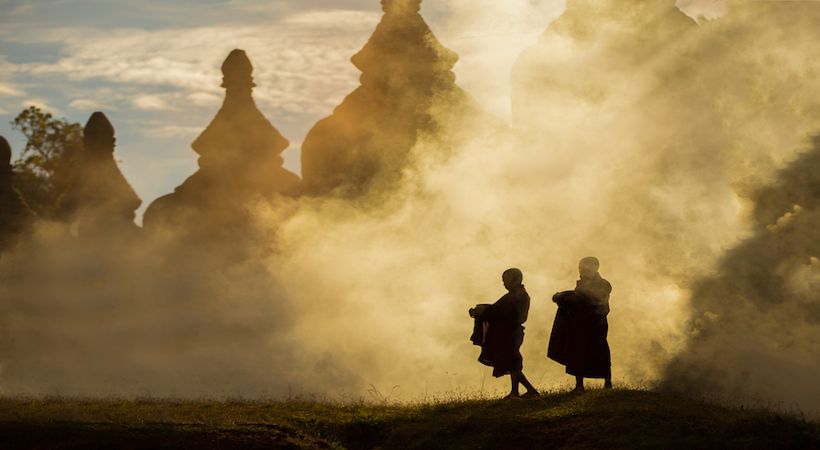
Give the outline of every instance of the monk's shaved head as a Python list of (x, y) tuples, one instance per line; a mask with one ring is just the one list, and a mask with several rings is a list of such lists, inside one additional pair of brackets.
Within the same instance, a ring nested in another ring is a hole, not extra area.
[(579, 265), (579, 271), (582, 277), (593, 276), (598, 272), (600, 265), (599, 260), (595, 257), (586, 257), (580, 260)]
[(510, 268), (505, 271), (502, 275), (502, 279), (505, 287), (509, 289), (517, 287), (521, 285), (523, 281), (523, 274), (521, 270), (516, 268)]
[(579, 265), (580, 266), (588, 267), (593, 269), (596, 271), (599, 269), (600, 265), (598, 258), (590, 256), (591, 257), (586, 257), (580, 260)]

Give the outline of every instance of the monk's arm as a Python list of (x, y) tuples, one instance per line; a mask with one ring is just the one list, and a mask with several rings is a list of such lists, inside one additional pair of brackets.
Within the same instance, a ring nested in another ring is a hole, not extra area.
[(571, 300), (574, 293), (574, 291), (562, 291), (554, 294), (552, 298), (553, 302), (561, 306)]

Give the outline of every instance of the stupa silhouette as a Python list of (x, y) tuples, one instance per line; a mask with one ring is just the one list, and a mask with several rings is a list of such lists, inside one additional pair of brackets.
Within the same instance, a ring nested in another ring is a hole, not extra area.
[(14, 174), (11, 162), (12, 155), (11, 148), (7, 140), (0, 135), (0, 251), (7, 247), (31, 222), (35, 216), (13, 185), (13, 178)]
[[(384, 16), (367, 43), (350, 61), (363, 73), (360, 78), (361, 86), (346, 97), (330, 116), (318, 122), (308, 134), (302, 146), (302, 173), (305, 192), (316, 195), (329, 194), (354, 195), (364, 192), (377, 180), (388, 183), (398, 178), (411, 157), (411, 151), (421, 135), (434, 138), (446, 136), (446, 127), (456, 127), (459, 119), (479, 118), (491, 121), (493, 125), (500, 125), (499, 121), (481, 112), (472, 99), (456, 84), (452, 70), (459, 57), (440, 43), (420, 15), (421, 0), (382, 0)], [(442, 143), (438, 148), (446, 148), (448, 143)]]
[[(664, 70), (670, 71), (672, 75), (678, 75), (682, 67), (677, 62), (684, 56), (687, 33), (698, 30), (696, 22), (678, 9), (675, 0), (568, 0), (565, 12), (549, 26), (538, 42), (523, 53), (513, 69), (513, 121), (516, 127), (527, 129), (548, 129), (552, 124), (554, 130), (561, 131), (568, 120), (585, 121), (584, 116), (595, 111), (614, 94), (624, 97), (626, 91), (635, 88), (635, 74), (643, 76), (638, 87), (641, 95), (654, 88), (651, 80), (654, 76), (660, 82), (669, 75)], [(674, 61), (672, 65), (664, 66), (665, 60)]]
[(290, 144), (258, 110), (252, 96), (253, 80), (251, 63), (243, 50), (232, 51), (222, 65), (223, 79), (222, 87), (227, 90), (224, 103), (210, 124), (193, 143), (192, 147), (199, 155), (199, 169), (171, 194), (159, 198), (150, 205), (144, 216), (144, 226), (149, 229), (170, 226), (188, 229), (199, 227), (210, 228), (245, 223), (243, 209), (249, 201), (256, 199), (273, 200), (276, 195), (283, 194), (290, 195), (299, 193), (300, 178), (283, 168), (282, 153)]
[(92, 236), (104, 232), (119, 232), (139, 229), (134, 222), (135, 212), (142, 202), (121, 172), (114, 158), (115, 142), (115, 130), (103, 112), (93, 112), (84, 128), (83, 150), (73, 157), (68, 191), (62, 205), (72, 219), (77, 221), (79, 234)]

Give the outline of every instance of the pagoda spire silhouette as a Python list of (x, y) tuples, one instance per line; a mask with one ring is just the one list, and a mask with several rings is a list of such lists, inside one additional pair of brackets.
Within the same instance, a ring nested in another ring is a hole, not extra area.
[(64, 202), (64, 206), (77, 223), (79, 234), (91, 236), (104, 232), (114, 233), (128, 229), (133, 231), (138, 228), (134, 222), (136, 211), (142, 202), (120, 170), (114, 157), (115, 145), (115, 130), (103, 112), (93, 112), (84, 128), (83, 149), (73, 159), (73, 166), (69, 188)]
[[(674, 76), (679, 69), (678, 61), (686, 57), (686, 35), (697, 30), (697, 23), (676, 7), (676, 0), (568, 0), (565, 12), (549, 26), (537, 43), (525, 51), (517, 61), (513, 70), (513, 121), (517, 127), (528, 129), (542, 129), (551, 127), (557, 132), (563, 132), (567, 120), (574, 119), (583, 124), (586, 115), (596, 113), (612, 96), (622, 96), (626, 90), (633, 89), (636, 74), (647, 74), (649, 80), (660, 80)], [(654, 86), (647, 79), (640, 83), (640, 89), (651, 90)]]
[(9, 246), (34, 218), (34, 214), (13, 185), (14, 172), (11, 163), (12, 154), (10, 144), (0, 135), (0, 251)]
[(389, 182), (398, 178), (411, 157), (411, 151), (421, 134), (443, 136), (445, 127), (455, 125), (455, 118), (489, 116), (482, 113), (469, 96), (455, 84), (455, 76), (452, 70), (458, 59), (456, 54), (443, 46), (434, 35), (420, 14), (421, 0), (382, 0), (383, 17), (365, 46), (350, 60), (361, 71), (360, 86), (347, 96), (329, 117), (321, 120), (311, 129), (302, 146), (302, 173), (305, 192), (313, 195), (338, 194), (343, 196), (360, 194), (368, 190), (377, 181)]
[[(579, 39), (594, 38), (601, 36), (612, 36), (617, 33), (628, 35), (640, 30), (646, 30), (652, 27), (666, 26), (672, 28), (665, 30), (658, 29), (662, 36), (649, 36), (653, 40), (666, 37), (662, 35), (674, 33), (676, 26), (691, 27), (695, 22), (677, 7), (677, 0), (656, 0), (649, 2), (642, 0), (568, 0), (565, 11), (549, 28), (548, 32), (572, 36)], [(617, 29), (609, 29), (605, 27), (615, 23), (622, 25)]]
[(193, 149), (199, 156), (199, 169), (172, 193), (159, 198), (150, 205), (144, 216), (145, 228), (172, 226), (184, 228), (218, 226), (231, 222), (244, 222), (241, 217), (244, 206), (254, 199), (272, 200), (279, 194), (289, 195), (298, 194), (300, 178), (283, 168), (282, 153), (290, 144), (258, 109), (252, 96), (252, 90), (255, 85), (252, 75), (253, 67), (244, 50), (235, 49), (231, 52), (222, 65), (223, 79), (222, 87), (226, 89), (224, 103), (208, 126), (192, 144)]

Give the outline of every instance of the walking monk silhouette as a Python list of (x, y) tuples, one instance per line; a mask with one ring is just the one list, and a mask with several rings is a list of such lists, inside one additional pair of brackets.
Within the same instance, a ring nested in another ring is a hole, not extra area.
[[(502, 276), (503, 283), (508, 292), (492, 305), (485, 304), (479, 305), (469, 311), (471, 317), (475, 318), (474, 332), (471, 339), (474, 344), (483, 347), (478, 361), (493, 368), (493, 377), (499, 377), (509, 374), (511, 378), (511, 391), (504, 399), (523, 397), (528, 398), (536, 397), (540, 395), (523, 373), (523, 360), (520, 350), (524, 336), (524, 328), (522, 324), (527, 321), (530, 299), (523, 284), (523, 273), (518, 269), (512, 268), (505, 271)], [(519, 393), (519, 384), (523, 384), (527, 391), (522, 397)]]
[(584, 392), (584, 378), (603, 378), (607, 389), (612, 388), (610, 350), (607, 340), (608, 328), (609, 298), (612, 288), (609, 282), (599, 275), (599, 260), (594, 257), (588, 257), (581, 260), (579, 264), (580, 277), (574, 290), (556, 293), (552, 300), (559, 305), (548, 345), (548, 357), (565, 366), (567, 373), (576, 377), (576, 392)]

